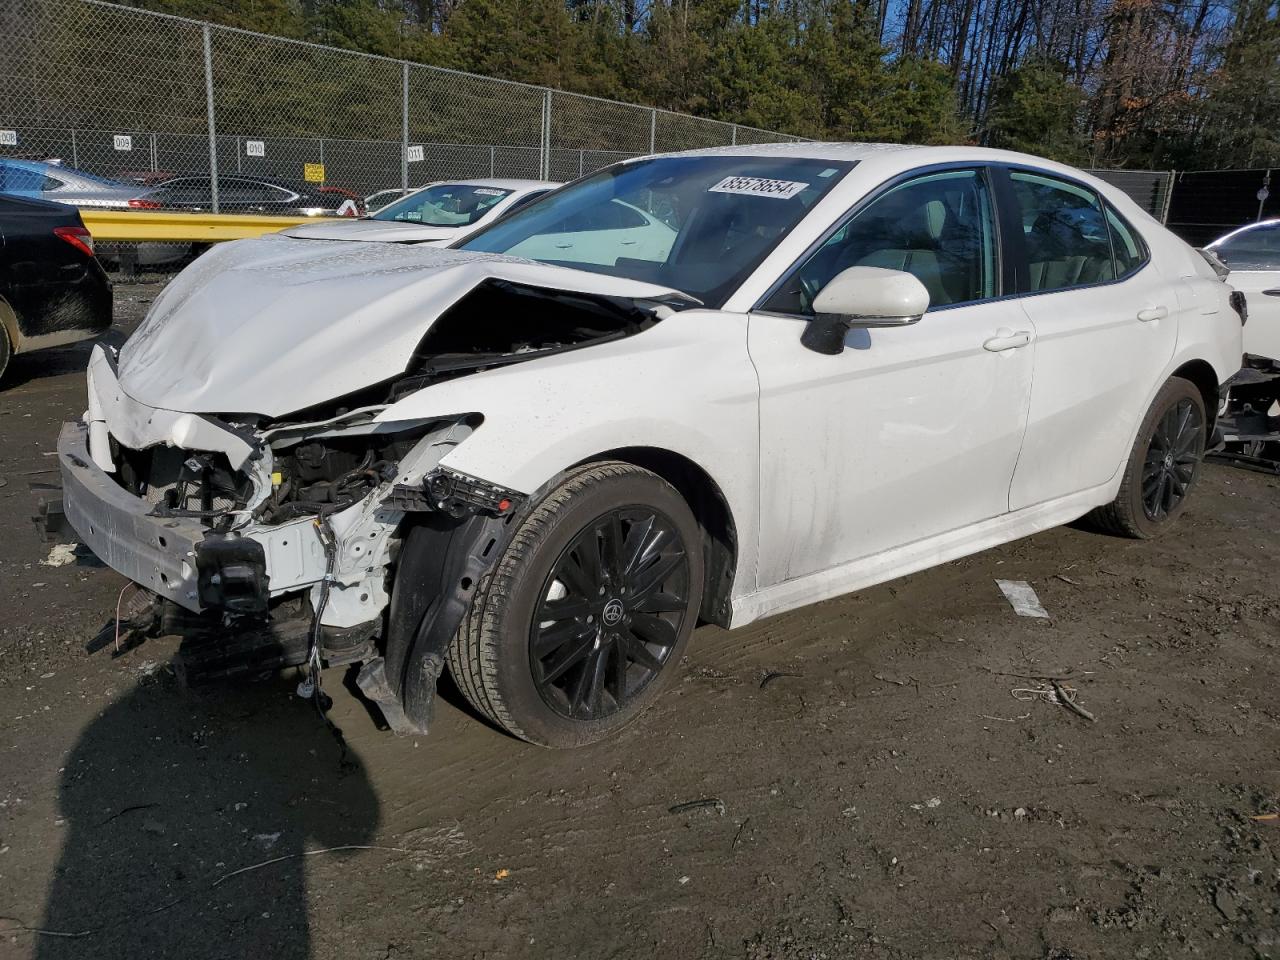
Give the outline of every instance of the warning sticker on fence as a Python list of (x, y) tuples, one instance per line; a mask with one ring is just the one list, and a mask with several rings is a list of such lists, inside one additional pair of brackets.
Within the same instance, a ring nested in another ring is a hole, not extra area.
[(713, 192), (787, 199), (794, 197), (808, 187), (809, 183), (741, 176), (732, 176), (725, 178), (710, 188), (708, 192)]
[(304, 163), (304, 178), (306, 182), (323, 183), (325, 179), (325, 168), (323, 163)]
[(0, 145), (7, 146), (18, 146), (18, 135), (16, 130), (0, 130)]
[(113, 135), (113, 142), (115, 151), (132, 151), (132, 137), (129, 135)]
[(251, 157), (265, 157), (265, 145), (264, 141), (258, 140), (247, 140), (245, 143), (245, 155)]

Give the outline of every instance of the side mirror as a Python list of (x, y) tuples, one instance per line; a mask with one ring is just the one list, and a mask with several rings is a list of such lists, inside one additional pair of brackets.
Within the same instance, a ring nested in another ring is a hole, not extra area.
[(801, 338), (801, 344), (819, 353), (833, 355), (842, 353), (846, 331), (856, 327), (892, 327), (909, 325), (919, 321), (929, 307), (929, 293), (919, 279), (907, 272), (875, 267), (857, 266), (846, 269), (837, 275), (818, 293), (813, 304), (815, 316), (808, 324)]

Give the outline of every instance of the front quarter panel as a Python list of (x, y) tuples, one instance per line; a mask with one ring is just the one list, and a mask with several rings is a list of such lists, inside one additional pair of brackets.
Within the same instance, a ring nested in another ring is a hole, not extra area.
[(621, 448), (649, 447), (678, 453), (702, 467), (725, 495), (736, 527), (739, 551), (733, 596), (753, 591), (758, 521), (758, 380), (746, 351), (746, 316), (709, 310), (690, 310), (673, 314), (639, 335), (433, 385), (384, 410), (379, 419), (400, 420), (469, 413), (483, 415), (483, 425), (441, 461), (442, 466), (533, 495), (571, 466)]

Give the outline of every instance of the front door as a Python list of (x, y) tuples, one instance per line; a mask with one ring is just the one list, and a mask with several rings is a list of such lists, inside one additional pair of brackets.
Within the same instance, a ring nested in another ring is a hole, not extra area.
[[(999, 262), (992, 197), (984, 170), (964, 169), (922, 174), (892, 187), (862, 207), (781, 285), (749, 322), (748, 347), (760, 380), (761, 509), (759, 583), (763, 587), (819, 572), (1004, 514), (1026, 420), (1036, 332), (1015, 301), (997, 301)], [(842, 354), (830, 356), (814, 353), (799, 343), (814, 295), (841, 270), (856, 265), (887, 267), (913, 273), (930, 291), (931, 307), (919, 323), (907, 327), (851, 330)]]

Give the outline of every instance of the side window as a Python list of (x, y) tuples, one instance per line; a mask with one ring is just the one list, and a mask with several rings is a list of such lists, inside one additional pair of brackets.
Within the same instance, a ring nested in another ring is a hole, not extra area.
[(1050, 291), (1112, 280), (1115, 276), (1110, 233), (1097, 195), (1087, 188), (1040, 174), (1012, 170), (1010, 178), (1019, 206), (1030, 274), (1029, 292)]
[(1280, 269), (1280, 223), (1267, 223), (1241, 231), (1211, 248), (1234, 270), (1271, 270)]
[(51, 176), (45, 175), (42, 181), (41, 190), (44, 192), (54, 191), (66, 186), (65, 182)]
[(906, 271), (917, 277), (929, 291), (931, 306), (958, 304), (991, 298), (996, 290), (996, 239), (991, 201), (985, 178), (976, 170), (954, 170), (925, 175), (893, 187), (861, 209), (797, 269), (763, 307), (776, 312), (809, 314), (816, 294), (839, 273), (852, 266), (871, 266)]
[(1118, 278), (1126, 277), (1141, 267), (1148, 259), (1147, 249), (1141, 238), (1134, 229), (1108, 205), (1106, 211), (1107, 222), (1110, 234), (1115, 264), (1115, 273)]

